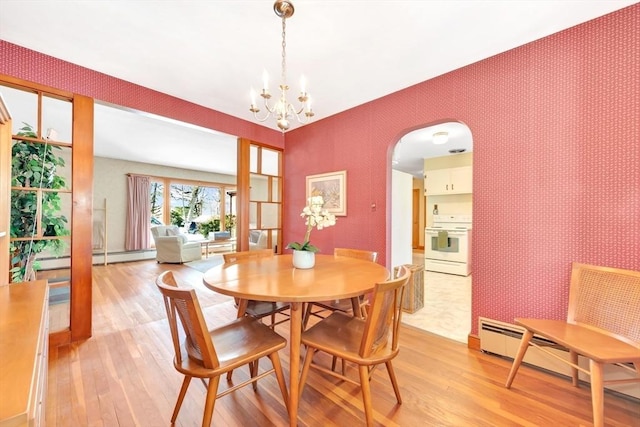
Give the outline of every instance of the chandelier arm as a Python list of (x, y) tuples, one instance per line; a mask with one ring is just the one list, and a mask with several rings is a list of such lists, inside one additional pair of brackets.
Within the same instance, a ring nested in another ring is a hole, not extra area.
[(259, 110), (252, 110), (255, 121), (256, 120), (259, 122), (263, 122), (270, 118), (272, 114), (271, 112), (267, 112), (264, 116), (263, 118), (259, 118), (258, 115)]

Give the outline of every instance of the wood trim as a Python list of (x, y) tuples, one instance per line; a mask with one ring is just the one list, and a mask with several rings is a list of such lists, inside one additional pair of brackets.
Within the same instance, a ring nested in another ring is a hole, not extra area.
[(420, 197), (422, 197), (421, 190), (415, 187), (412, 192), (412, 248), (415, 249), (419, 247), (420, 243)]
[(237, 222), (236, 226), (237, 240), (237, 251), (245, 251), (249, 250), (249, 204), (250, 182), (250, 151), (251, 141), (244, 138), (238, 138), (237, 149), (237, 185), (236, 208)]
[(0, 92), (0, 125), (2, 125), (6, 123), (11, 121), (11, 116), (5, 103)]
[(49, 334), (49, 347), (54, 348), (63, 345), (69, 344), (71, 341), (71, 330), (62, 330), (60, 331), (53, 332)]
[(475, 350), (480, 351), (481, 349), (481, 342), (479, 336), (471, 334), (468, 335), (468, 340), (467, 347), (472, 350)]
[(75, 97), (73, 93), (37, 83), (21, 79), (4, 74), (0, 74), (0, 82), (7, 86), (26, 90), (33, 93), (39, 91), (45, 92), (49, 95), (62, 99), (71, 100)]
[(92, 249), (93, 183), (94, 166), (93, 155), (93, 98), (77, 95), (73, 102), (73, 131), (72, 174), (73, 204), (72, 208), (71, 277), (71, 309), (70, 318), (71, 340), (76, 341), (91, 337), (92, 332)]
[[(12, 122), (10, 119), (0, 124), (0, 205), (7, 208), (0, 210), (0, 232), (7, 233), (3, 236), (0, 236), (0, 285), (8, 284), (10, 281), (9, 269), (10, 271), (10, 224), (11, 172), (11, 154)], [(3, 104), (1, 98), (0, 104)]]

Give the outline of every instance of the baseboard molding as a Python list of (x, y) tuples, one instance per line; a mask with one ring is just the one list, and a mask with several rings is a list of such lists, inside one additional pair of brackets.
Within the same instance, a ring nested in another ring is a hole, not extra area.
[(481, 344), (479, 336), (471, 334), (469, 334), (468, 337), (467, 347), (472, 350), (481, 351)]
[[(101, 253), (94, 253), (92, 256), (92, 265), (103, 265), (116, 263), (156, 259), (156, 249), (152, 250), (125, 251), (109, 253), (106, 255), (107, 261), (105, 264), (105, 255)], [(44, 258), (38, 260), (41, 266), (41, 270), (51, 270), (69, 268), (70, 264), (70, 258), (68, 257), (50, 258)]]

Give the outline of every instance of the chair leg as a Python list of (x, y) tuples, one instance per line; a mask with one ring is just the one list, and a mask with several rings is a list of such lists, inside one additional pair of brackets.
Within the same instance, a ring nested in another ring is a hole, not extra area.
[(594, 427), (604, 427), (604, 418), (603, 414), (604, 408), (603, 374), (603, 365), (590, 359), (591, 386), (592, 406), (594, 425)]
[(311, 347), (307, 347), (303, 367), (300, 375), (299, 388), (299, 398), (301, 398), (302, 394), (310, 367), (313, 357), (317, 350)]
[(287, 411), (289, 411), (289, 401), (287, 389), (285, 380), (282, 369), (278, 352), (274, 352), (268, 356), (271, 361), (274, 368), (276, 377), (280, 388)]
[(364, 406), (366, 421), (366, 426), (373, 426), (373, 413), (372, 406), (370, 385), (369, 378), (369, 371), (367, 366), (361, 365), (360, 364), (359, 369), (360, 380)]
[(178, 397), (171, 419), (171, 422), (174, 423), (177, 418), (180, 409), (190, 383), (192, 377), (188, 376), (185, 376)]
[(395, 373), (392, 366), (392, 362), (390, 360), (385, 363), (392, 385), (397, 399), (397, 404), (402, 404), (402, 401), (399, 388), (395, 374)]
[(307, 324), (310, 317), (313, 305), (312, 303), (306, 303), (306, 308), (304, 311), (302, 323), (302, 331), (306, 330)]
[[(249, 363), (250, 377), (253, 378), (257, 375), (259, 359), (254, 361)], [(254, 381), (252, 384), (254, 391), (257, 391), (257, 381)]]
[[(334, 355), (333, 357), (332, 355), (332, 361), (331, 370), (334, 371), (336, 367), (338, 358)], [(345, 374), (345, 363), (344, 359), (340, 359), (341, 363), (341, 372), (344, 377)]]
[(227, 372), (227, 376), (226, 378), (228, 382), (231, 382), (232, 380), (232, 376), (233, 370), (231, 370)]
[(526, 329), (522, 337), (521, 342), (514, 360), (510, 371), (508, 377), (506, 384), (505, 383), (506, 388), (510, 388), (519, 367), (529, 346), (529, 343), (533, 336), (532, 332)]
[[(577, 388), (579, 384), (578, 379), (578, 369), (572, 366), (571, 369), (572, 385)], [(578, 353), (572, 350), (569, 351), (570, 357), (570, 361), (573, 365), (577, 366), (578, 364)]]
[(210, 427), (215, 404), (217, 392), (219, 381), (219, 375), (209, 379), (209, 385), (207, 391), (202, 426), (205, 427)]

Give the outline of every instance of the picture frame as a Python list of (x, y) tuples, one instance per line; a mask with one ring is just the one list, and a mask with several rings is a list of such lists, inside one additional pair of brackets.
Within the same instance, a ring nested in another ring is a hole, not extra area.
[(347, 211), (346, 186), (347, 174), (346, 170), (306, 176), (306, 198), (319, 195), (323, 197), (324, 203), (323, 207), (329, 212), (337, 216), (347, 216)]

